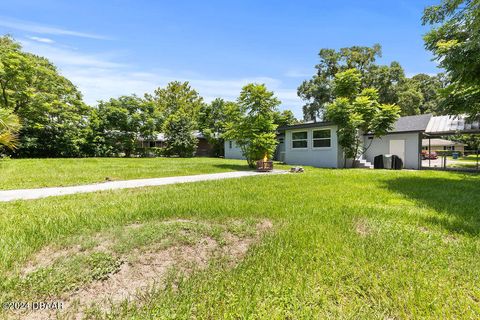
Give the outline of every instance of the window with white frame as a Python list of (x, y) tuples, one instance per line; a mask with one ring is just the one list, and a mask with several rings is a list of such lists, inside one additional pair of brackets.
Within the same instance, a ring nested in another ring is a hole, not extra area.
[(314, 148), (326, 148), (331, 147), (331, 130), (329, 129), (322, 129), (320, 130), (314, 130), (313, 133), (312, 139)]
[(307, 131), (300, 131), (296, 132), (292, 132), (292, 148), (298, 149), (307, 148), (308, 146), (308, 135)]

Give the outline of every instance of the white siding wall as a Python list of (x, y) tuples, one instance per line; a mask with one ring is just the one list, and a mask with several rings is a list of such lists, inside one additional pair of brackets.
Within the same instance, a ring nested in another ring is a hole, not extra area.
[[(405, 140), (405, 159), (402, 159), (404, 163), (404, 167), (408, 169), (420, 169), (421, 167), (420, 153), (421, 147), (421, 141), (419, 133), (400, 133), (396, 134), (389, 134), (384, 136), (380, 138), (375, 138), (365, 154), (365, 159), (373, 164), (375, 156), (383, 154), (390, 154), (390, 140)], [(370, 141), (366, 135), (364, 138), (364, 143), (365, 147), (369, 147)]]
[(245, 158), (242, 154), (241, 149), (237, 146), (236, 145), (234, 141), (226, 140), (224, 143), (225, 156), (223, 156), (227, 159), (240, 159), (245, 160)]
[[(337, 136), (336, 132), (337, 128), (336, 126), (327, 126), (325, 127), (318, 127), (302, 129), (298, 129), (286, 130), (285, 135), (285, 163), (293, 165), (305, 165), (317, 167), (337, 168), (339, 160), (338, 157), (339, 153), (338, 148)], [(313, 130), (317, 130), (320, 129), (331, 129), (331, 147), (327, 148), (313, 148), (313, 144), (312, 140), (313, 134)], [(307, 131), (308, 141), (307, 148), (303, 149), (292, 148), (292, 132), (300, 132), (302, 131)]]

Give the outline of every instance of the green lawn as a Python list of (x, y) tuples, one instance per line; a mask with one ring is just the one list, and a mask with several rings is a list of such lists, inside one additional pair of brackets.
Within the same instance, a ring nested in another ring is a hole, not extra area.
[[(458, 158), (457, 160), (462, 161), (467, 161), (476, 162), (477, 160), (477, 156), (475, 155), (470, 155), (466, 156), (463, 156)], [(448, 158), (447, 156), (447, 160), (453, 160), (453, 157), (449, 156)]]
[(470, 161), (468, 162), (453, 162), (447, 163), (447, 167), (450, 168), (455, 168), (472, 169), (477, 169), (477, 164), (474, 162), (470, 162)]
[[(306, 173), (255, 177), (77, 195), (1, 204), (0, 210), (0, 300), (56, 300), (95, 281), (102, 281), (118, 271), (125, 258), (151, 244), (192, 243), (205, 236), (221, 242), (224, 230), (241, 237), (251, 232), (257, 222), (267, 218), (273, 225), (235, 266), (221, 259), (212, 260), (206, 269), (200, 269), (183, 279), (173, 270), (166, 279), (167, 286), (141, 296), (134, 302), (115, 307), (109, 319), (124, 318), (236, 319), (243, 318), (281, 319), (344, 318), (366, 319), (429, 318), (480, 318), (480, 215), (477, 205), (480, 201), (480, 176), (447, 172), (417, 171), (332, 170), (307, 168)], [(79, 250), (53, 262), (26, 276), (20, 274), (36, 252), (47, 246), (62, 250), (79, 243)], [(104, 238), (113, 243), (110, 251), (95, 250)], [(105, 317), (100, 310), (93, 308), (86, 314), (94, 318)], [(190, 226), (188, 221), (202, 222)]]
[(82, 158), (78, 159), (24, 159), (0, 160), (0, 189), (32, 188), (39, 187), (76, 185), (81, 184), (103, 182), (107, 180), (118, 180), (148, 178), (174, 176), (242, 170), (247, 170), (246, 161), (237, 160), (231, 160), (227, 162), (222, 159), (214, 158), (194, 158), (190, 159), (172, 158)]

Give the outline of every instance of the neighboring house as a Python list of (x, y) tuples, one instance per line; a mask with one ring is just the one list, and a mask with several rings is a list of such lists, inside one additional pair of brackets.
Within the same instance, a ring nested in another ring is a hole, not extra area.
[[(194, 131), (193, 133), (198, 140), (197, 147), (195, 154), (195, 156), (203, 157), (204, 156), (211, 156), (213, 147), (202, 133), (198, 131)], [(140, 147), (148, 149), (149, 148), (162, 148), (166, 146), (166, 139), (163, 133), (159, 133), (154, 139), (145, 139), (139, 138), (138, 141)]]
[[(401, 158), (406, 169), (421, 169), (422, 164), (421, 160), (422, 140), (426, 137), (434, 137), (464, 133), (480, 133), (479, 122), (467, 124), (463, 117), (445, 116), (436, 117), (429, 114), (423, 115), (402, 117), (397, 120), (392, 130), (387, 135), (374, 139), (372, 135), (366, 134), (362, 135), (363, 145), (366, 150), (358, 160), (358, 167), (371, 167), (375, 156), (386, 154), (395, 154)], [(292, 165), (307, 165), (316, 167), (337, 168), (343, 167), (345, 162), (342, 149), (338, 144), (337, 135), (337, 126), (332, 123), (324, 122), (316, 122), (293, 125), (279, 128), (278, 133), (279, 144), (276, 154), (276, 159)], [(225, 158), (243, 159), (241, 151), (233, 141), (225, 141)], [(346, 164), (351, 167), (351, 159)]]
[[(459, 142), (443, 139), (435, 138), (433, 139), (423, 139), (422, 142), (422, 150), (429, 152), (434, 152), (447, 150), (464, 152), (465, 144)], [(432, 149), (429, 151), (429, 147)]]
[(236, 145), (235, 141), (231, 140), (228, 140), (224, 142), (225, 146), (224, 157), (227, 159), (245, 159), (240, 148)]

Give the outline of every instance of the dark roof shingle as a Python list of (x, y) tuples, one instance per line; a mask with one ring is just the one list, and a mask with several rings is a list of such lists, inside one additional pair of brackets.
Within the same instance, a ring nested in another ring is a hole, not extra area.
[(425, 114), (423, 115), (419, 115), (400, 117), (396, 122), (394, 126), (393, 130), (389, 131), (392, 133), (401, 132), (414, 132), (425, 131), (432, 116), (431, 114)]

